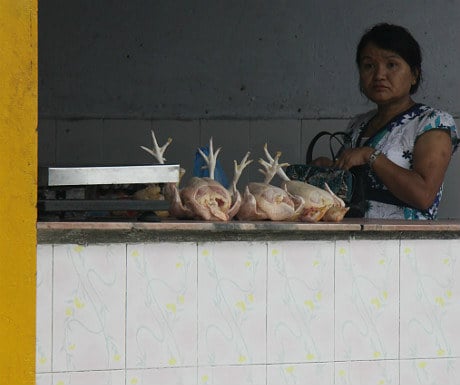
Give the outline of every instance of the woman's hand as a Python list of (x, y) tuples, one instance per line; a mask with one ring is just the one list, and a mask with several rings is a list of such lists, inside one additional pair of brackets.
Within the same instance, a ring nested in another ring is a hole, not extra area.
[[(449, 132), (445, 130), (431, 130), (420, 136), (414, 147), (412, 169), (405, 169), (394, 163), (383, 154), (377, 157), (371, 167), (383, 184), (399, 199), (413, 207), (424, 210), (432, 205), (442, 183), (451, 158), (452, 146)], [(348, 170), (352, 167), (366, 164), (374, 150), (371, 146), (352, 149), (345, 149), (334, 165), (340, 168)]]
[(313, 165), (321, 167), (330, 167), (334, 165), (334, 162), (330, 159), (326, 157), (319, 157), (315, 159), (312, 162)]
[(368, 147), (358, 147), (360, 148), (346, 149), (344, 150), (336, 161), (334, 165), (339, 168), (349, 170), (351, 167), (358, 166), (365, 164), (369, 161), (369, 158), (375, 149)]

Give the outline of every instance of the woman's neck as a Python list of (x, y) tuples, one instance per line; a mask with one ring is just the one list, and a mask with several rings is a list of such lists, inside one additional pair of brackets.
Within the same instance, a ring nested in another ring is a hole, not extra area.
[(409, 97), (403, 102), (390, 104), (378, 105), (377, 113), (374, 118), (374, 122), (378, 122), (380, 126), (382, 126), (391, 120), (398, 115), (402, 113), (407, 110), (416, 103)]
[(366, 128), (363, 133), (363, 137), (371, 137), (374, 135), (383, 127), (394, 118), (405, 111), (412, 107), (415, 103), (410, 97), (402, 103), (397, 103), (381, 105), (378, 105), (378, 109), (376, 115), (373, 116), (368, 123)]

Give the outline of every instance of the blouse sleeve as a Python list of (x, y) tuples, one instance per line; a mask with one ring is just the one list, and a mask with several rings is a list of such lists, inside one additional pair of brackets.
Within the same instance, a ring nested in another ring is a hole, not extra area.
[(452, 154), (457, 150), (459, 143), (459, 136), (457, 127), (453, 118), (451, 115), (443, 111), (437, 110), (432, 110), (420, 119), (416, 136), (416, 138), (420, 137), (423, 134), (428, 131), (435, 129), (447, 130), (450, 134), (452, 145)]

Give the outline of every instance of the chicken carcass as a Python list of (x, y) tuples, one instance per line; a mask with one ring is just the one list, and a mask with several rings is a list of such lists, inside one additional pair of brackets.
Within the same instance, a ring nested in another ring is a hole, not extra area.
[(269, 154), (265, 143), (264, 150), (270, 162), (266, 162), (264, 159), (259, 159), (259, 163), (263, 166), (264, 170), (258, 169), (265, 175), (265, 179), (263, 183), (252, 182), (247, 185), (244, 192), (242, 203), (237, 215), (238, 220), (271, 220), (276, 221), (295, 220), (301, 211), (304, 203), (303, 198), (292, 194), (281, 188), (270, 184), (271, 180), (281, 167), (287, 165), (277, 163), (281, 155), (279, 151), (273, 159)]
[(218, 148), (214, 154), (212, 138), (211, 137), (209, 148), (209, 157), (199, 149), (198, 150), (207, 163), (209, 170), (209, 177), (195, 177), (191, 178), (187, 185), (179, 191), (178, 187), (174, 184), (168, 185), (168, 192), (170, 204), (170, 214), (176, 218), (191, 219), (198, 219), (214, 221), (226, 221), (230, 220), (235, 216), (239, 209), (241, 204), (241, 195), (237, 189), (236, 185), (243, 169), (251, 162), (247, 160), (249, 153), (247, 153), (239, 166), (234, 160), (235, 170), (234, 178), (228, 191), (220, 182), (214, 181), (214, 175), (217, 156), (222, 148)]
[(305, 202), (303, 209), (299, 217), (300, 220), (306, 222), (316, 222), (320, 220), (332, 222), (338, 222), (342, 220), (349, 209), (345, 204), (343, 200), (338, 197), (332, 192), (327, 184), (325, 184), (325, 190), (302, 181), (294, 181), (289, 179), (282, 169), (278, 170), (278, 175), (283, 179), (282, 186), (288, 191), (293, 194), (301, 196)]

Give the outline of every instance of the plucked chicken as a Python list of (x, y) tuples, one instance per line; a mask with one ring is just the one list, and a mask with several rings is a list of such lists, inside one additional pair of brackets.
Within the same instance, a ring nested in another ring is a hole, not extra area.
[(271, 180), (282, 167), (286, 165), (278, 163), (281, 154), (279, 151), (273, 159), (268, 152), (266, 143), (264, 149), (266, 155), (270, 162), (260, 159), (259, 162), (264, 168), (258, 170), (266, 176), (263, 183), (252, 182), (247, 185), (244, 192), (242, 203), (237, 215), (238, 220), (269, 220), (276, 221), (295, 220), (303, 209), (304, 199), (281, 188), (270, 184)]
[(236, 185), (243, 169), (251, 162), (247, 160), (249, 154), (248, 152), (239, 165), (234, 160), (235, 172), (234, 177), (230, 187), (228, 190), (220, 183), (214, 179), (216, 160), (221, 148), (214, 153), (212, 138), (211, 137), (209, 147), (209, 155), (205, 155), (201, 149), (198, 150), (205, 161), (209, 170), (209, 177), (192, 177), (186, 186), (179, 191), (178, 187), (174, 184), (169, 184), (167, 190), (167, 195), (170, 202), (170, 213), (173, 217), (187, 219), (199, 219), (213, 221), (226, 221), (230, 220), (235, 216), (239, 209), (241, 204), (241, 195), (237, 189)]
[(349, 209), (345, 204), (343, 200), (338, 197), (332, 192), (327, 184), (325, 184), (325, 189), (322, 189), (304, 182), (290, 180), (283, 170), (279, 168), (278, 175), (283, 179), (282, 186), (292, 194), (300, 196), (304, 199), (305, 203), (302, 211), (298, 219), (305, 222), (316, 222), (320, 220), (331, 222), (338, 222), (342, 220)]

